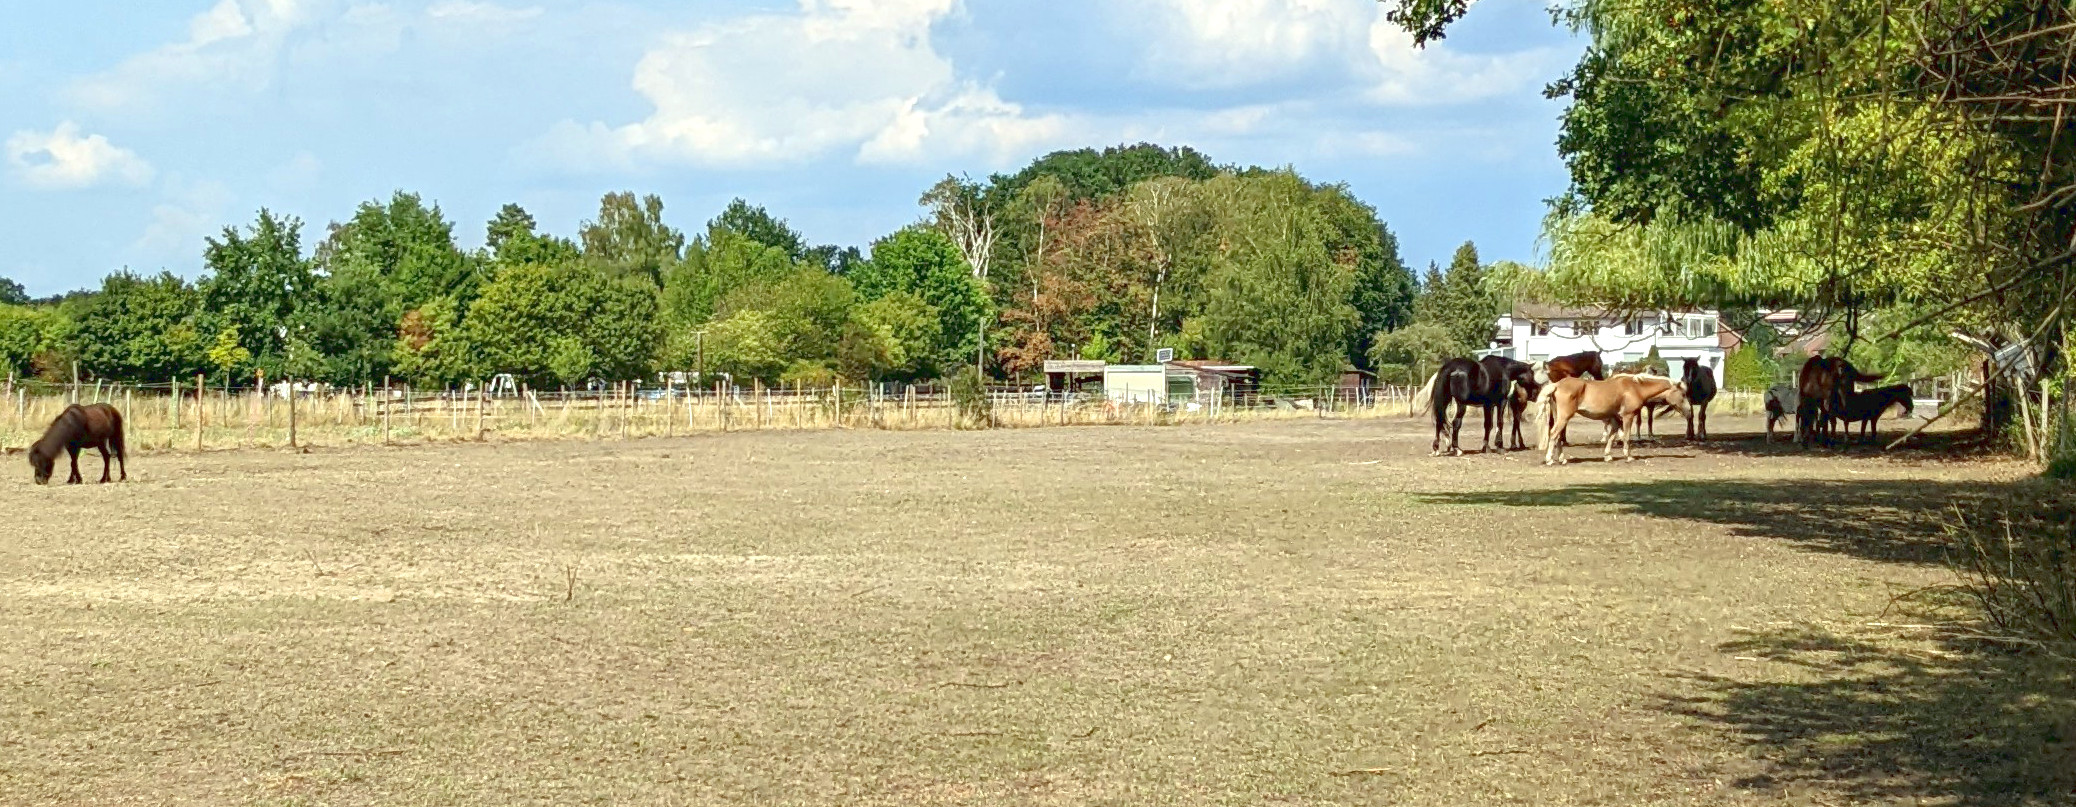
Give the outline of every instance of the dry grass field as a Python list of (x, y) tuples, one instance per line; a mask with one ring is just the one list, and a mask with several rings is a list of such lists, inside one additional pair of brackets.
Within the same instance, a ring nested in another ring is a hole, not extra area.
[[(1738, 436), (1697, 447), (1677, 440), (1641, 447), (1642, 462), (1545, 468), (1525, 453), (1430, 460), (1422, 423), (1376, 419), (976, 432), (754, 432), (667, 439), (150, 454), (134, 458), (128, 485), (35, 488), (13, 454), (0, 484), (0, 804), (390, 805), (509, 804), (1237, 804), (2056, 804), (2076, 800), (2076, 683), (2061, 665), (1941, 635), (1939, 597), (1897, 595), (1949, 581), (1937, 536), (1950, 502), (2027, 495), (2019, 466), (1937, 453), (1801, 452)], [(1754, 425), (1723, 417), (1719, 434)]]

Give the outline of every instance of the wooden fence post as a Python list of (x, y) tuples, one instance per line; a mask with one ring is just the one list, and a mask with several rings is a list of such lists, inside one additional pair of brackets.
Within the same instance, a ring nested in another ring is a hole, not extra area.
[(181, 380), (177, 376), (170, 381), (171, 393), (169, 399), (169, 404), (171, 428), (177, 432), (181, 427), (180, 412), (182, 407)]
[(195, 414), (194, 419), (195, 437), (195, 451), (203, 451), (203, 433), (205, 417), (204, 412), (205, 397), (206, 390), (203, 375), (198, 373), (196, 377), (195, 392)]
[(291, 374), (284, 379), (286, 386), (288, 401), (287, 405), (288, 413), (288, 444), (292, 451), (297, 447), (297, 412), (295, 383)]
[(391, 393), (392, 381), (389, 376), (385, 376), (384, 389), (384, 396), (381, 400), (381, 409), (383, 442), (385, 446), (391, 444), (391, 437), (392, 397)]
[(485, 410), (488, 403), (487, 382), (478, 386), (476, 420), (475, 424), (476, 440), (480, 441), (485, 439), (486, 433), (484, 427)]

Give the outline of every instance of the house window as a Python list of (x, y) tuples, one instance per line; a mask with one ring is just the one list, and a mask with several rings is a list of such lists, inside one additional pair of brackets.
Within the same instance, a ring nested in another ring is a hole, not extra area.
[(1531, 335), (1536, 336), (1549, 336), (1551, 332), (1550, 322), (1538, 320), (1533, 322), (1531, 326)]
[(1595, 335), (1599, 332), (1600, 324), (1597, 320), (1589, 319), (1584, 319), (1576, 322), (1573, 328), (1573, 333), (1578, 336), (1586, 336)]
[(1624, 336), (1642, 336), (1645, 332), (1645, 327), (1642, 319), (1631, 319), (1624, 323)]
[(1710, 315), (1693, 315), (1682, 318), (1682, 337), (1689, 339), (1704, 339), (1716, 337), (1717, 332), (1717, 317)]

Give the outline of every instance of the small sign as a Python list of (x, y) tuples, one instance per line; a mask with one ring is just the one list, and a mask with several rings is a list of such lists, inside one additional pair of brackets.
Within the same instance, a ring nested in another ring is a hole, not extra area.
[(1159, 348), (1156, 352), (1156, 359), (1158, 363), (1166, 364), (1173, 361), (1175, 352), (1174, 348)]

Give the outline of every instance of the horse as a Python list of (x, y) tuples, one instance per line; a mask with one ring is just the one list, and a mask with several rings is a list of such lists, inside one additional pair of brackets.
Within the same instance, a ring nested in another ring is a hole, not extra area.
[(1699, 439), (1705, 441), (1707, 437), (1706, 426), (1708, 405), (1718, 393), (1713, 369), (1702, 366), (1697, 358), (1684, 358), (1683, 362), (1682, 375), (1686, 399), (1692, 410), (1687, 423), (1687, 438), (1691, 441), (1696, 439), (1698, 421)]
[[(1643, 412), (1639, 416), (1639, 426), (1645, 430), (1648, 437), (1655, 439), (1655, 419), (1660, 410), (1671, 406), (1665, 395), (1661, 395), (1646, 399)], [(1639, 381), (1648, 380), (1671, 382), (1675, 380), (1666, 376), (1651, 373), (1646, 370), (1635, 370), (1624, 372), (1614, 372), (1609, 375), (1609, 379), (1620, 378), (1631, 378)]]
[(1878, 381), (1884, 376), (1859, 372), (1845, 357), (1818, 357), (1807, 359), (1798, 374), (1797, 441), (1806, 446), (1820, 438), (1829, 445), (1834, 420), (1846, 397), (1854, 393), (1854, 383)]
[(52, 476), (57, 458), (61, 451), (70, 452), (71, 470), (66, 484), (82, 484), (83, 478), (78, 467), (78, 458), (82, 448), (98, 449), (105, 465), (100, 483), (110, 483), (109, 457), (112, 451), (121, 471), (121, 480), (127, 481), (122, 415), (109, 404), (98, 403), (85, 406), (75, 404), (67, 407), (52, 423), (41, 438), (30, 448), (29, 457), (36, 484), (47, 484)]
[(1539, 393), (1541, 373), (1531, 364), (1505, 357), (1494, 355), (1480, 359), (1479, 363), (1486, 373), (1486, 405), (1497, 414), (1502, 451), (1508, 450), (1507, 437), (1507, 415), (1511, 412), (1514, 416), (1512, 449), (1525, 449), (1526, 445), (1521, 436), (1520, 416), (1525, 408), (1525, 402), (1517, 405), (1516, 386), (1526, 391), (1531, 400)]
[(1590, 381), (1576, 377), (1556, 382), (1548, 396), (1552, 407), (1551, 432), (1545, 437), (1546, 465), (1565, 464), (1563, 434), (1573, 416), (1581, 414), (1610, 426), (1605, 443), (1604, 460), (1611, 461), (1614, 438), (1621, 436), (1626, 460), (1634, 460), (1630, 447), (1630, 433), (1648, 399), (1663, 397), (1677, 411), (1688, 414), (1682, 383), (1655, 377), (1619, 376), (1603, 381)]
[(1878, 433), (1878, 419), (1892, 407), (1901, 406), (1905, 417), (1911, 415), (1914, 409), (1914, 396), (1907, 384), (1898, 384), (1847, 395), (1836, 416), (1845, 423), (1847, 440), (1851, 440), (1853, 424), (1866, 424), (1862, 433), (1871, 438)]
[[(1489, 385), (1482, 365), (1468, 359), (1455, 358), (1447, 361), (1437, 373), (1432, 383), (1431, 401), (1435, 430), (1430, 456), (1443, 455), (1442, 437), (1445, 430), (1450, 432), (1448, 452), (1459, 457), (1462, 453), (1459, 444), (1461, 424), (1467, 406), (1478, 401)], [(1447, 408), (1451, 402), (1457, 405), (1453, 428), (1449, 424)], [(1489, 408), (1486, 412), (1487, 441), (1489, 446), (1490, 414)]]
[(1595, 380), (1606, 380), (1608, 375), (1602, 356), (1598, 351), (1584, 351), (1548, 360), (1546, 364), (1549, 381), (1553, 382), (1573, 377), (1589, 377)]
[(1772, 442), (1776, 423), (1787, 417), (1787, 413), (1799, 410), (1799, 395), (1796, 385), (1780, 384), (1769, 388), (1765, 394), (1764, 405), (1767, 415), (1767, 442)]

